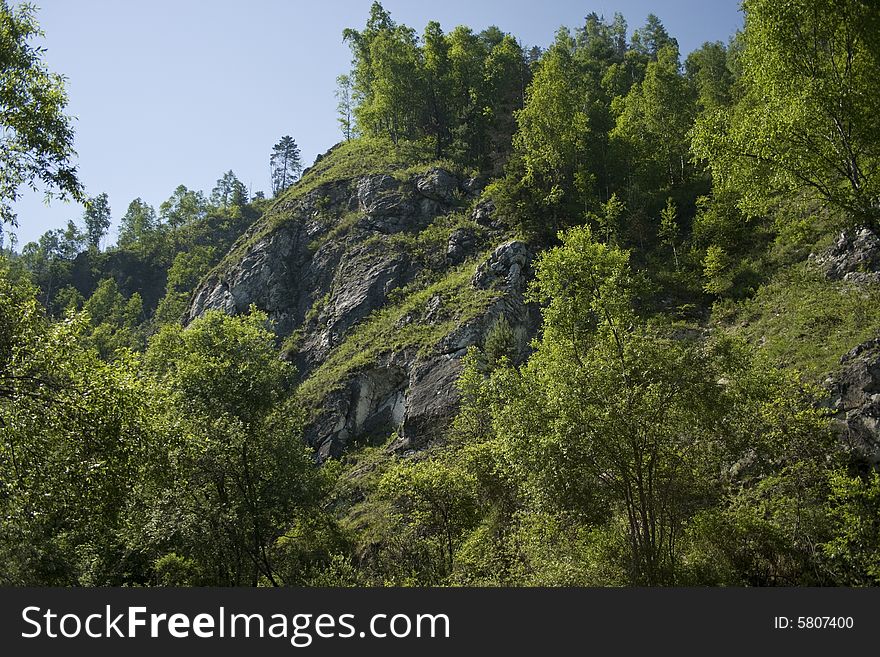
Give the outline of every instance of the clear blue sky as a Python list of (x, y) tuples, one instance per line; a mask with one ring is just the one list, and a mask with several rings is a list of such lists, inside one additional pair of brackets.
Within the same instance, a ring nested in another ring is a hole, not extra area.
[[(289, 133), (300, 145), (306, 165), (339, 140), (334, 93), (336, 75), (349, 71), (350, 53), (340, 36), (345, 27), (363, 28), (372, 0), (338, 0), (308, 1), (254, 0), (199, 2), (192, 0), (152, 0), (148, 2), (108, 0), (37, 0), (48, 67), (68, 78), (69, 113), (74, 116), (79, 173), (89, 195), (108, 192), (115, 225), (133, 198), (140, 197), (157, 208), (179, 184), (209, 192), (223, 172), (230, 169), (253, 191), (270, 191), (268, 160), (270, 150), (280, 137)], [(478, 30), (494, 24), (528, 45), (549, 45), (558, 26), (578, 27), (590, 10), (611, 17), (616, 10), (624, 14), (631, 30), (643, 24), (648, 13), (656, 13), (681, 46), (683, 56), (706, 41), (726, 40), (743, 24), (738, 0), (446, 0), (437, 4), (415, 0), (386, 0), (383, 4), (395, 20), (421, 30), (429, 20), (438, 20), (446, 31), (461, 23)], [(82, 207), (57, 201), (45, 207), (41, 194), (29, 194), (17, 204), (19, 248), (47, 230), (81, 217)]]

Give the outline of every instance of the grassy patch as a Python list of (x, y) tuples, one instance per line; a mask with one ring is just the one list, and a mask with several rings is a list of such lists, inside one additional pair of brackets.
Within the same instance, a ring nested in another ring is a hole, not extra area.
[(715, 318), (754, 344), (760, 345), (776, 363), (783, 367), (794, 367), (817, 380), (835, 369), (841, 356), (855, 346), (877, 335), (880, 330), (880, 285), (855, 285), (840, 281), (829, 281), (810, 263), (804, 262), (779, 271), (770, 282), (761, 287), (753, 298), (736, 305), (716, 306)]
[(434, 163), (433, 150), (428, 142), (400, 142), (395, 146), (390, 140), (378, 138), (360, 138), (341, 143), (308, 170), (299, 182), (281, 197), (288, 201), (300, 197), (321, 185), (332, 181), (359, 177), (365, 175), (383, 173), (393, 175), (397, 173), (405, 178), (409, 174), (424, 170), (427, 165)]

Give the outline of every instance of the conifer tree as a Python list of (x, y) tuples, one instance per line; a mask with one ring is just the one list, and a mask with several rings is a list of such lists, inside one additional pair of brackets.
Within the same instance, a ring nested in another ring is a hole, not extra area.
[(273, 148), (270, 158), (270, 164), (273, 192), (275, 197), (294, 183), (302, 171), (302, 166), (300, 150), (294, 139), (289, 136), (284, 136)]

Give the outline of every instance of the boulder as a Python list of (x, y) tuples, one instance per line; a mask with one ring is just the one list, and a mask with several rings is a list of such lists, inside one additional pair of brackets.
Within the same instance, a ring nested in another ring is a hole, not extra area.
[(531, 254), (527, 245), (520, 241), (509, 241), (497, 247), (488, 259), (479, 265), (471, 280), (473, 287), (486, 289), (495, 284), (501, 283), (504, 287), (513, 288), (518, 287), (521, 283), (524, 269), (531, 260)]
[(471, 214), (471, 218), (479, 225), (488, 227), (493, 225), (493, 216), (496, 208), (494, 202), (490, 199), (480, 201), (476, 204)]

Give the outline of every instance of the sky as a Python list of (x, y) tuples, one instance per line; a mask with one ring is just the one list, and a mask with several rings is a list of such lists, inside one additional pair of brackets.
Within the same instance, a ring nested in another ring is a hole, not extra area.
[[(138, 197), (157, 208), (181, 184), (210, 193), (218, 178), (230, 169), (253, 191), (271, 192), (268, 159), (273, 145), (285, 134), (295, 138), (307, 166), (341, 138), (336, 118), (335, 78), (350, 69), (350, 51), (341, 36), (345, 27), (364, 28), (372, 0), (214, 0), (153, 0), (146, 2), (107, 0), (37, 0), (37, 18), (45, 33), (43, 58), (49, 69), (66, 77), (68, 113), (74, 117), (76, 164), (88, 196), (108, 193), (114, 222), (109, 241), (115, 241), (115, 227), (131, 201)], [(492, 24), (517, 37), (524, 46), (548, 46), (559, 26), (578, 27), (591, 10), (609, 18), (621, 11), (632, 30), (643, 24), (648, 13), (656, 13), (680, 45), (683, 57), (706, 41), (727, 41), (743, 23), (737, 0), (446, 0), (438, 4), (419, 0), (384, 0), (383, 5), (395, 21), (422, 31), (427, 21), (438, 20), (446, 32), (461, 23), (479, 31)], [(47, 207), (41, 193), (28, 193), (16, 204), (18, 249), (48, 230), (82, 218), (82, 206), (54, 200)]]

